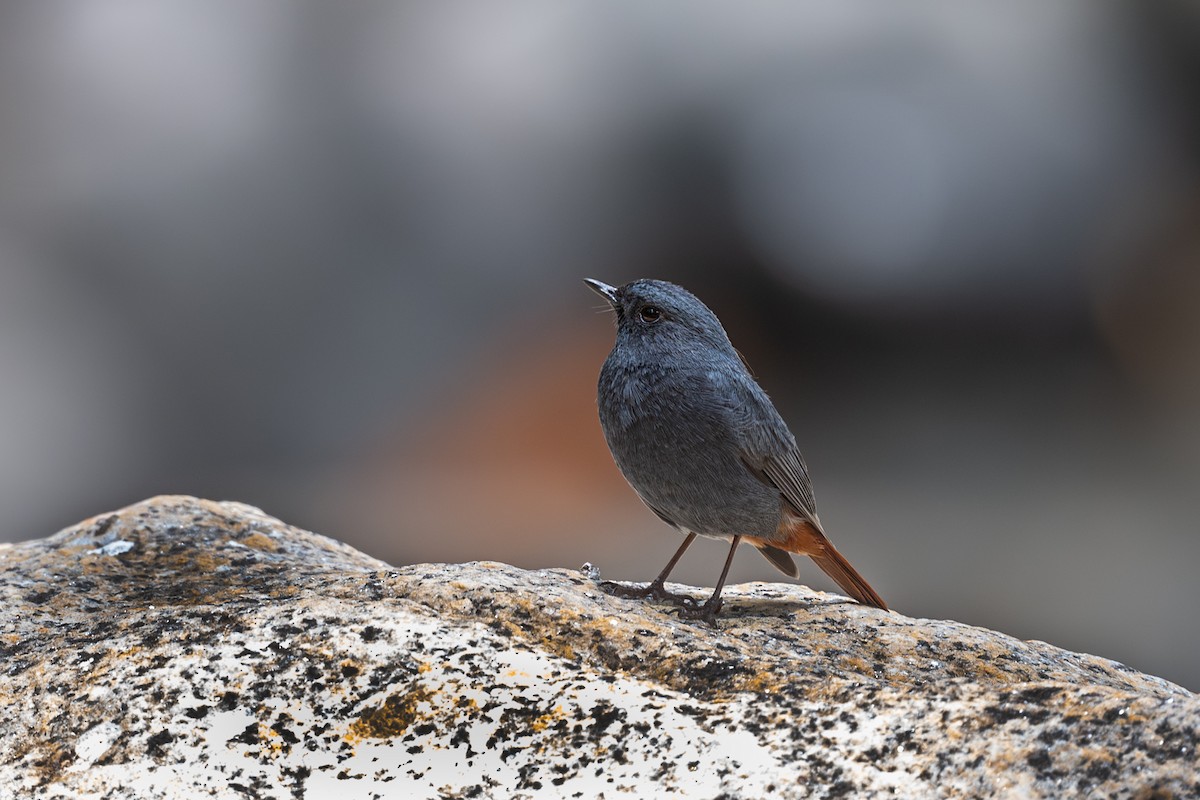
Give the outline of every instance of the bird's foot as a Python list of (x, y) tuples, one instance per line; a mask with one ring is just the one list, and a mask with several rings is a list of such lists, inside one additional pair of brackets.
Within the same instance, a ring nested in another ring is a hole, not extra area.
[(705, 622), (715, 627), (717, 617), (723, 605), (722, 599), (718, 596), (713, 596), (702, 604), (691, 598), (687, 598), (687, 602), (682, 604), (679, 613), (681, 619), (697, 620)]
[(610, 581), (604, 581), (600, 583), (601, 589), (610, 595), (623, 598), (642, 599), (650, 598), (656, 600), (670, 602), (684, 607), (697, 604), (693, 598), (668, 591), (662, 582), (655, 581), (643, 586), (621, 584)]

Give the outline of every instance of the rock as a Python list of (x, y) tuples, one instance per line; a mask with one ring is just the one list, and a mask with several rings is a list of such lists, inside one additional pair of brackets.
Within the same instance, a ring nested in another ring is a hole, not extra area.
[(1200, 698), (1177, 686), (1106, 660), (955, 623), (885, 613), (795, 585), (755, 584), (730, 587), (719, 627), (679, 620), (669, 608), (609, 597), (584, 573), (563, 569), (528, 571), (493, 563), (391, 567), (330, 539), (287, 526), (246, 505), (162, 496), (79, 524), (47, 539), (0, 548), (0, 798), (190, 798), (725, 797), (1082, 797), (1179, 798), (1199, 796)]

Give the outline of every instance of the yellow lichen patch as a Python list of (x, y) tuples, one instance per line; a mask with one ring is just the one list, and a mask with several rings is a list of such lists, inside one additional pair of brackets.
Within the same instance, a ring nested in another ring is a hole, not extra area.
[(569, 661), (576, 661), (578, 657), (574, 649), (571, 645), (549, 636), (541, 637), (540, 643), (543, 649), (552, 654)]
[(214, 572), (220, 567), (229, 565), (230, 560), (222, 556), (218, 556), (209, 552), (193, 550), (175, 560), (180, 568), (191, 567), (200, 574), (206, 575)]
[[(579, 656), (575, 649), (562, 634), (565, 629), (573, 635), (588, 627), (596, 625), (594, 620), (585, 620), (580, 614), (572, 612), (566, 609), (558, 609), (552, 618), (556, 626), (543, 626), (553, 628), (537, 638), (536, 642), (542, 649), (551, 654), (569, 661), (577, 661)], [(527, 640), (532, 637), (523, 635)]]
[(1118, 765), (1116, 754), (1106, 749), (1094, 747), (1080, 747), (1078, 753), (1078, 758), (1085, 763), (1089, 764), (1100, 763), (1107, 764), (1114, 767)]
[(278, 756), (284, 753), (286, 749), (279, 733), (272, 728), (266, 728), (266, 735), (265, 746), (264, 750), (272, 756)]
[(106, 674), (116, 667), (131, 663), (145, 650), (141, 645), (134, 645), (118, 650), (107, 650), (101, 656), (94, 670), (97, 675)]
[(870, 664), (862, 657), (850, 654), (843, 654), (838, 660), (840, 667), (846, 671), (860, 674), (866, 676), (873, 676), (873, 670)]
[(530, 729), (534, 732), (540, 732), (547, 728), (550, 724), (564, 717), (564, 713), (561, 705), (557, 705), (550, 711), (533, 719), (530, 724)]
[(1002, 668), (993, 661), (976, 657), (967, 667), (956, 666), (948, 673), (953, 677), (962, 677), (969, 678), (980, 683), (1000, 688), (1019, 681), (1006, 668)]
[(27, 762), (31, 768), (33, 775), (39, 777), (44, 783), (57, 780), (65, 768), (73, 762), (76, 757), (73, 747), (59, 741), (46, 741), (40, 743), (33, 751), (34, 757)]
[(351, 737), (362, 738), (393, 738), (404, 734), (419, 717), (418, 705), (431, 699), (431, 693), (422, 687), (414, 684), (407, 692), (398, 692), (390, 694), (381, 705), (364, 710), (350, 727)]
[(787, 676), (766, 670), (760, 670), (736, 682), (735, 691), (757, 694), (773, 694), (779, 691)]
[(1130, 698), (1123, 694), (1103, 698), (1096, 694), (1079, 695), (1065, 690), (1056, 699), (1055, 705), (1063, 717), (1084, 720), (1102, 718), (1108, 725), (1118, 725), (1143, 722), (1145, 718), (1143, 714), (1135, 712), (1130, 705)]
[(498, 627), (500, 627), (507, 631), (510, 636), (527, 640), (530, 638), (521, 627), (510, 621), (505, 619), (497, 619), (494, 624)]
[(270, 537), (259, 532), (254, 532), (239, 540), (239, 543), (247, 547), (257, 550), (270, 552), (274, 552), (278, 550), (278, 544)]

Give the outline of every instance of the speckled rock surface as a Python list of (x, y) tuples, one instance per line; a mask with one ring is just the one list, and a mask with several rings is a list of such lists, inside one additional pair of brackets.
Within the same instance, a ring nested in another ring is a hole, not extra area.
[(731, 587), (719, 628), (679, 620), (666, 608), (608, 597), (585, 574), (570, 570), (525, 571), (493, 563), (392, 568), (325, 537), (297, 530), (244, 505), (164, 496), (83, 523), (44, 540), (0, 548), (0, 798), (193, 798), (722, 797), (1085, 797), (1182, 798), (1199, 796), (1200, 697), (1109, 661), (950, 622), (909, 619), (792, 585), (756, 584)]

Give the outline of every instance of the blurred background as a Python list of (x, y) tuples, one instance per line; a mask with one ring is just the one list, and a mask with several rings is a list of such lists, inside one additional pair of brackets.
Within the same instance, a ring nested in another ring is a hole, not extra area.
[[(527, 567), (598, 565), (606, 578), (649, 580), (680, 541), (641, 504), (611, 464), (595, 414), (595, 379), (613, 338), (611, 320), (580, 279), (670, 278), (694, 290), (717, 312), (792, 426), (811, 467), (822, 517), (835, 542), (899, 612), (957, 620), (1103, 655), (1200, 690), (1200, 514), (1200, 6), (1192, 2), (787, 3), (577, 2), (343, 4), (34, 0), (0, 4), (0, 538), (30, 539), (164, 491), (244, 501), (395, 563), (495, 559)], [(706, 587), (716, 582), (725, 545), (707, 541), (692, 548), (675, 577)], [(771, 566), (747, 549), (735, 563), (733, 581), (778, 579)], [(823, 590), (833, 586), (806, 561), (802, 579)]]

